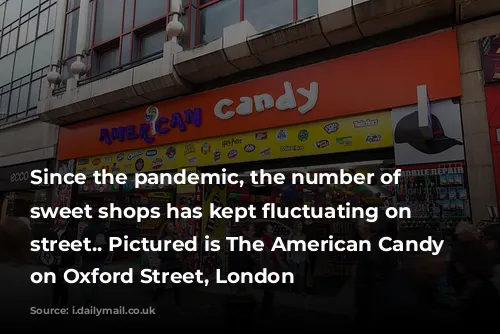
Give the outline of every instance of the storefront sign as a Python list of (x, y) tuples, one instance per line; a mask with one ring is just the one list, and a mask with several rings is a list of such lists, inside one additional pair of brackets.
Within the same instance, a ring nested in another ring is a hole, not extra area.
[[(114, 155), (111, 172), (136, 173), (135, 166), (138, 160), (143, 167), (140, 172), (149, 172), (163, 170), (171, 170), (190, 166), (195, 167), (246, 162), (332, 153), (353, 151), (377, 148), (391, 147), (393, 143), (390, 112), (386, 111), (364, 116), (359, 116), (336, 119), (337, 131), (328, 134), (323, 130), (326, 125), (332, 124), (332, 120), (328, 120), (293, 126), (276, 130), (270, 129), (269, 133), (282, 132), (287, 133), (286, 140), (279, 136), (268, 136), (265, 140), (258, 136), (259, 132), (252, 132), (241, 134), (237, 137), (222, 137), (177, 144), (155, 147), (157, 154), (149, 158), (146, 154), (137, 154), (137, 151), (121, 152)], [(92, 157), (88, 159), (79, 159), (77, 163), (77, 171), (82, 172), (90, 172), (102, 168), (106, 169), (109, 164), (98, 166), (91, 165), (91, 161), (97, 158), (103, 161), (102, 157)], [(362, 121), (366, 121), (368, 118), (377, 120), (377, 124), (365, 127), (355, 127)], [(161, 167), (157, 168), (157, 161), (160, 157), (163, 161)], [(133, 157), (131, 160), (125, 159), (119, 161), (120, 156)], [(308, 135), (304, 137), (304, 131), (307, 131)], [(182, 152), (179, 154), (172, 154), (172, 152)]]
[[(309, 85), (309, 89), (303, 88), (294, 89), (291, 82), (284, 82), (284, 93), (275, 99), (271, 95), (266, 93), (253, 96), (254, 97), (244, 96), (239, 98), (240, 102), (237, 107), (233, 110), (230, 108), (234, 102), (233, 100), (226, 98), (222, 99), (215, 105), (214, 110), (215, 116), (222, 120), (227, 120), (232, 118), (237, 114), (241, 116), (250, 115), (255, 111), (259, 113), (274, 108), (280, 111), (284, 111), (296, 109), (301, 114), (305, 114), (314, 108), (318, 99), (318, 82), (311, 82)], [(306, 98), (305, 102), (299, 106), (297, 104), (296, 94)]]
[(103, 142), (106, 144), (111, 145), (113, 141), (117, 140), (121, 142), (141, 139), (148, 144), (154, 142), (156, 134), (164, 135), (173, 129), (177, 129), (181, 132), (187, 131), (187, 125), (193, 125), (196, 127), (201, 127), (202, 111), (200, 108), (186, 109), (183, 114), (176, 112), (172, 113), (171, 118), (167, 117), (161, 117), (159, 108), (152, 106), (147, 108), (144, 117), (145, 122), (138, 125), (131, 125), (108, 128), (102, 128), (100, 131), (99, 141)]
[(31, 171), (37, 169), (42, 170), (49, 167), (49, 164), (47, 160), (41, 161), (19, 165), (0, 168), (0, 191), (12, 191), (25, 189), (29, 189), (35, 187), (30, 184), (31, 179), (30, 175)]
[(430, 103), (430, 108), (432, 112), (430, 115), (430, 123), (432, 127), (432, 139), (427, 139), (419, 126), (419, 113), (417, 104), (393, 109), (391, 114), (394, 134), (395, 159), (398, 166), (409, 165), (435, 163), (446, 161), (463, 161), (465, 157), (463, 141), (461, 116), (459, 103), (449, 99)]
[[(147, 114), (144, 107), (102, 117), (60, 128), (58, 147), (58, 159), (63, 160), (93, 156), (104, 156), (125, 151), (149, 150), (153, 142), (155, 146), (169, 145), (218, 137), (240, 138), (239, 134), (253, 132), (255, 136), (263, 141), (276, 136), (282, 139), (282, 146), (288, 145), (287, 141), (296, 139), (298, 135), (276, 130), (292, 127), (296, 125), (364, 114), (417, 103), (415, 87), (424, 83), (428, 86), (429, 100), (434, 101), (461, 96), (461, 87), (456, 34), (454, 30), (430, 35), (339, 58), (329, 60), (207, 91), (198, 94), (160, 102)], [(373, 119), (367, 117), (355, 118), (359, 123), (357, 128), (374, 128)], [(321, 133), (332, 134), (338, 131), (335, 123), (324, 123)], [(195, 108), (203, 111), (202, 120), (196, 118)], [(192, 110), (193, 114), (189, 122), (190, 116), (185, 114), (183, 110)], [(242, 149), (238, 148), (238, 158), (242, 154)], [(432, 57), (428, 56), (428, 50), (433, 50)], [(184, 150), (177, 150), (178, 157)], [(344, 138), (352, 135), (344, 132)], [(330, 140), (331, 148), (336, 140)], [(218, 147), (212, 146), (211, 153)], [(272, 133), (266, 129), (275, 129)], [(301, 138), (307, 138), (302, 132)], [(81, 146), (74, 143), (86, 143)]]

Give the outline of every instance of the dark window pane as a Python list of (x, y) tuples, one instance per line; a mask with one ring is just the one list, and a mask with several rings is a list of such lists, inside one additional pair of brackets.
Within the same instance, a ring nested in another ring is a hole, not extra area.
[(29, 85), (25, 85), (21, 87), (20, 91), (20, 95), (18, 108), (18, 112), (25, 112), (27, 109), (29, 98)]
[(265, 0), (244, 1), (244, 19), (249, 21), (255, 28), (259, 32), (266, 31), (289, 23), (293, 21), (293, 0), (275, 0), (271, 1)]
[(0, 49), (0, 57), (2, 57), (4, 56), (8, 53), (9, 39), (10, 34), (6, 34), (2, 37), (2, 41)]
[(9, 116), (17, 113), (17, 108), (19, 97), (19, 88), (11, 90), (11, 94), (9, 107), (8, 114)]
[(2, 25), (4, 17), (5, 9), (5, 4), (1, 4), (3, 5), (0, 5), (0, 32), (2, 29)]
[(21, 15), (23, 15), (34, 9), (38, 6), (39, 2), (39, 0), (23, 0), (22, 2), (22, 6)]
[(200, 43), (206, 43), (217, 39), (221, 37), (223, 32), (223, 28), (236, 23), (240, 21), (240, 0), (225, 0), (209, 6), (200, 10)]
[(42, 34), (46, 33), (48, 28), (49, 14), (49, 9), (47, 9), (40, 13), (39, 18), (38, 31), (37, 36), (41, 36)]
[(31, 88), (29, 100), (29, 108), (35, 108), (37, 105), (39, 99), (41, 80), (43, 79), (37, 79), (31, 83)]
[(35, 71), (40, 69), (46, 66), (50, 65), (52, 48), (53, 40), (53, 31), (52, 33), (47, 34), (41, 38), (36, 41), (34, 54), (33, 69)]
[(7, 2), (6, 6), (4, 22), (4, 27), (17, 20), (20, 16), (21, 4), (23, 3), (19, 0), (12, 0)]
[[(103, 1), (98, 1), (97, 6), (94, 43), (97, 44), (108, 40), (119, 35), (121, 31), (122, 21), (122, 0), (107, 0)], [(147, 5), (142, 7), (148, 7)]]
[(124, 32), (128, 32), (132, 29), (133, 25), (133, 20), (134, 4), (134, 0), (125, 0), (125, 10), (124, 15), (123, 30)]
[(65, 39), (64, 43), (63, 58), (66, 58), (76, 54), (76, 45), (77, 33), (79, 17), (79, 10), (75, 10), (66, 16)]
[(8, 53), (10, 53), (16, 50), (17, 41), (18, 31), (18, 27), (10, 32), (10, 36), (8, 49)]
[(3, 75), (0, 75), (0, 86), (2, 86), (10, 82), (11, 80), (11, 76), (12, 70), (14, 63), (14, 58), (15, 54), (12, 54), (0, 59), (0, 73)]
[(30, 43), (20, 49), (16, 52), (15, 63), (13, 74), (13, 80), (16, 80), (26, 75), (31, 73), (31, 68), (32, 64), (34, 47), (34, 43)]
[(162, 50), (163, 49), (163, 45), (165, 41), (166, 33), (165, 29), (161, 28), (156, 31), (141, 37), (139, 58), (144, 58)]
[(118, 55), (119, 50), (118, 48), (114, 48), (114, 49), (107, 50), (99, 54), (99, 73), (103, 73), (115, 68), (118, 66)]
[(0, 96), (0, 119), (6, 119), (8, 115), (8, 109), (9, 97), (9, 93), (5, 93)]
[(166, 8), (167, 1), (163, 0), (148, 0), (148, 5), (141, 5), (136, 2), (135, 15), (135, 19), (134, 26), (136, 27), (141, 26), (155, 19), (167, 14), (167, 6)]
[(37, 17), (36, 17), (29, 19), (28, 24), (27, 40), (26, 42), (28, 43), (32, 41), (36, 38), (37, 22)]
[(121, 64), (126, 64), (130, 62), (131, 62), (131, 50), (132, 34), (128, 34), (128, 35), (123, 36), (122, 41), (121, 60)]
[(18, 45), (20, 47), (26, 44), (27, 33), (28, 29), (28, 22), (21, 24), (19, 28)]
[(79, 6), (80, 4), (80, 0), (68, 0), (68, 2), (67, 9), (69, 10)]
[(48, 27), (47, 31), (53, 30), (55, 26), (57, 7), (56, 9), (56, 5), (52, 5), (49, 10)]
[(309, 17), (318, 13), (318, 2), (316, 1), (304, 0), (297, 0), (297, 19), (301, 19)]

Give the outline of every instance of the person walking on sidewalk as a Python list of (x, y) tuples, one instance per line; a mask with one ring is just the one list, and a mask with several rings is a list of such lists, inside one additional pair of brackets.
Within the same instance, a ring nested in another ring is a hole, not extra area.
[[(160, 261), (160, 272), (179, 272), (182, 270), (181, 253), (176, 251), (172, 249), (169, 249), (165, 251), (158, 252), (158, 257)], [(172, 241), (177, 240), (176, 227), (175, 223), (172, 221), (168, 221), (164, 228), (160, 231), (159, 240), (170, 240)], [(171, 282), (174, 295), (174, 301), (176, 308), (181, 306), (181, 285)], [(168, 283), (165, 282), (157, 286), (153, 295), (153, 301), (157, 301), (160, 295), (165, 289)]]
[[(87, 273), (94, 271), (94, 269), (101, 269), (109, 253), (109, 230), (100, 219), (94, 218), (89, 223), (82, 233), (82, 240), (90, 240), (90, 249), (95, 249), (95, 251), (87, 252), (82, 250), (81, 255), (82, 262), (81, 271)], [(86, 307), (87, 306), (95, 306), (98, 288), (98, 284), (88, 283), (82, 283), (82, 291)]]
[[(67, 306), (69, 295), (69, 288), (63, 277), (65, 271), (70, 268), (75, 264), (75, 259), (76, 253), (70, 250), (64, 252), (57, 250), (51, 254), (52, 258), (54, 259), (49, 266), (50, 270), (55, 273), (57, 279), (53, 287), (53, 308), (63, 308)], [(54, 228), (48, 231), (47, 240), (55, 240), (59, 242), (64, 241), (73, 242), (76, 238), (76, 234), (70, 225), (67, 221), (59, 221), (61, 222), (56, 222)]]
[[(308, 251), (299, 251), (293, 250), (287, 253), (287, 257), (288, 263), (291, 267), (295, 280), (295, 284), (290, 288), (295, 292), (300, 293), (304, 293), (305, 289), (306, 281), (306, 264), (308, 261)], [(295, 221), (292, 233), (288, 236), (289, 240), (294, 241), (303, 241), (308, 242), (307, 238), (303, 231), (303, 223), (299, 221)]]

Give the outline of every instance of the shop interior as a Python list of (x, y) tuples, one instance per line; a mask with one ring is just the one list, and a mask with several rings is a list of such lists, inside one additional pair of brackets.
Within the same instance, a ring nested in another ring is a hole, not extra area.
[[(304, 204), (311, 207), (334, 206), (348, 202), (356, 206), (384, 207), (390, 205), (412, 206), (412, 212), (417, 205), (417, 214), (409, 220), (395, 222), (393, 233), (401, 238), (424, 238), (430, 235), (438, 239), (443, 237), (443, 226), (466, 219), (468, 212), (468, 202), (464, 201), (464, 205), (451, 207), (441, 202), (439, 183), (428, 177), (419, 182), (413, 177), (404, 177), (397, 187), (383, 185), (379, 182), (367, 185), (294, 185), (290, 184), (257, 186), (251, 184), (249, 175), (250, 171), (263, 169), (269, 173), (280, 173), (287, 174), (304, 172), (315, 173), (338, 173), (340, 169), (348, 170), (352, 173), (373, 173), (377, 175), (395, 168), (393, 148), (376, 150), (353, 152), (331, 155), (285, 159), (263, 162), (245, 163), (223, 166), (211, 166), (200, 168), (202, 172), (219, 172), (222, 167), (226, 167), (228, 173), (238, 173), (245, 182), (245, 187), (227, 187), (226, 205), (232, 207), (253, 205), (258, 207), (264, 203), (274, 203), (279, 206), (290, 207)], [(143, 189), (134, 189), (132, 177), (125, 186), (112, 185), (100, 186), (90, 182), (78, 189), (77, 205), (87, 204), (97, 208), (113, 203), (117, 206), (158, 206), (165, 214), (167, 204), (179, 206), (201, 205), (199, 189), (191, 194), (178, 194), (175, 187), (157, 187), (149, 186)], [(347, 252), (319, 253), (311, 279), (318, 294), (335, 296), (352, 276), (357, 253)], [(167, 217), (163, 216), (159, 219), (149, 219), (138, 224), (135, 219), (114, 219), (107, 222), (112, 234), (121, 236), (127, 234), (131, 238), (156, 238)], [(331, 234), (340, 239), (351, 239), (358, 238), (356, 229), (355, 218), (313, 221), (314, 238), (322, 239)], [(275, 236), (287, 237), (293, 227), (293, 220), (272, 221)], [(184, 236), (200, 235), (202, 222), (198, 220), (184, 222)], [(229, 222), (224, 222), (226, 235), (239, 235), (241, 225)], [(130, 253), (118, 252), (113, 255), (113, 261), (132, 258)], [(454, 175), (454, 183), (449, 181), (447, 187), (458, 187), (458, 178)], [(192, 259), (196, 267), (199, 262), (198, 255), (193, 255)], [(223, 260), (218, 259), (215, 265), (224, 267)], [(259, 226), (256, 226), (257, 238), (260, 234)], [(464, 176), (461, 182), (467, 184)]]

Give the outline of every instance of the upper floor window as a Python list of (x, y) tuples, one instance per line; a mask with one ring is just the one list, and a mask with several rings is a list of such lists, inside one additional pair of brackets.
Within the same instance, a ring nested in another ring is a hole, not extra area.
[(249, 21), (255, 28), (259, 32), (264, 32), (313, 15), (317, 13), (318, 7), (317, 0), (209, 0), (199, 0), (200, 20), (198, 38), (197, 43), (204, 43), (212, 41), (222, 36), (223, 29), (228, 26), (244, 20)]

